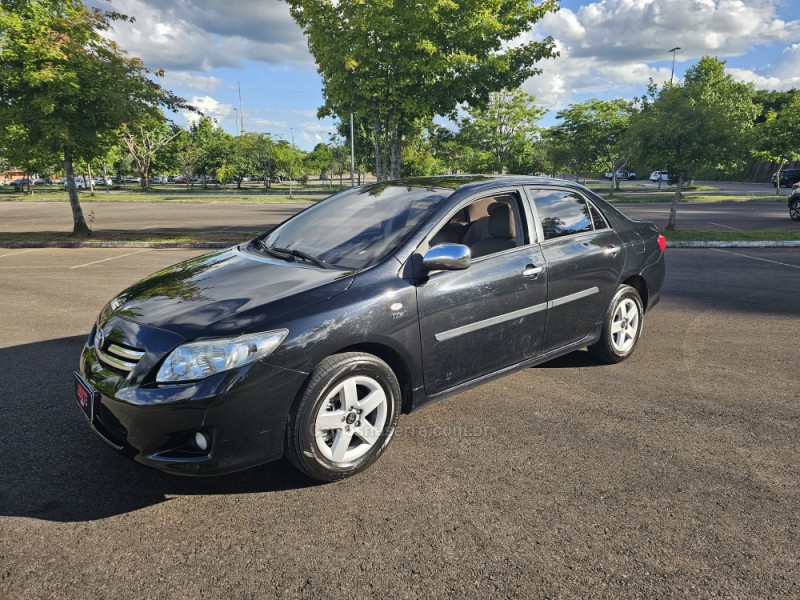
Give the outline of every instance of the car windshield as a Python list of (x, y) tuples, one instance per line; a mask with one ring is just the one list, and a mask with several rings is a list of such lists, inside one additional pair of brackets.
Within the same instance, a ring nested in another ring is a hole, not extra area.
[(396, 250), (441, 202), (452, 194), (454, 190), (437, 187), (419, 187), (394, 183), (372, 185), (342, 192), (306, 210), (277, 228), (261, 241), (253, 246), (255, 250), (272, 255), (285, 256), (287, 260), (298, 260), (345, 270), (358, 270), (374, 265)]

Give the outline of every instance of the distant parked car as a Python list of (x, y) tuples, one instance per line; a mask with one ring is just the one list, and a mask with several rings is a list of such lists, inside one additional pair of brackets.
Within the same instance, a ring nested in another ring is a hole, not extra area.
[(791, 193), (788, 198), (788, 206), (791, 220), (800, 221), (800, 182), (797, 183), (793, 184)]
[(112, 179), (110, 178), (99, 176), (101, 177), (98, 177), (94, 178), (94, 183), (96, 186), (98, 185), (102, 186), (107, 185), (112, 185), (113, 183)]
[[(616, 172), (616, 178), (619, 180), (636, 180), (636, 173), (632, 171), (628, 171), (623, 169), (621, 169)], [(612, 172), (605, 173), (605, 178), (612, 180)]]
[(9, 184), (9, 185), (21, 187), (23, 186), (27, 186), (32, 184), (32, 180), (27, 178), (17, 178), (19, 179), (12, 180)]
[(664, 171), (655, 171), (650, 174), (649, 179), (654, 182), (661, 181), (669, 181), (669, 176), (668, 172)]
[(141, 178), (139, 177), (126, 177), (123, 179), (123, 183), (141, 183)]
[[(780, 187), (791, 187), (796, 183), (800, 182), (800, 169), (785, 169), (780, 172)], [(773, 173), (770, 181), (775, 186), (777, 173)]]
[(168, 182), (168, 180), (167, 176), (154, 176), (150, 178), (150, 183), (155, 184), (164, 184)]
[[(76, 189), (84, 189), (89, 187), (88, 180), (81, 176), (74, 177)], [(68, 183), (64, 179), (64, 187), (66, 188)]]

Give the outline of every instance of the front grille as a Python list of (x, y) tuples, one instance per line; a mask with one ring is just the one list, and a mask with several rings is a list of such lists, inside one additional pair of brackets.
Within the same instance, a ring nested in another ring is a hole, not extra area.
[(145, 354), (143, 350), (128, 347), (111, 342), (108, 342), (104, 348), (97, 346), (95, 349), (98, 360), (106, 366), (126, 373), (131, 371)]

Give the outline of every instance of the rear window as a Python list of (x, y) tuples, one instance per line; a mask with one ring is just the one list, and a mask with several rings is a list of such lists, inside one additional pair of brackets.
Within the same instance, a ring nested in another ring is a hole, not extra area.
[(531, 190), (544, 233), (545, 240), (576, 234), (593, 230), (593, 219), (586, 201), (583, 197), (575, 193), (563, 190)]

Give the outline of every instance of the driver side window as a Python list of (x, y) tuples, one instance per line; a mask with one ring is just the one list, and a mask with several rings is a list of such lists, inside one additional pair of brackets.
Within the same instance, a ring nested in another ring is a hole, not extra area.
[(469, 247), (473, 259), (504, 251), (527, 243), (520, 201), (518, 194), (509, 192), (480, 198), (460, 210), (434, 234), (429, 243), (430, 247), (443, 243), (459, 243)]

